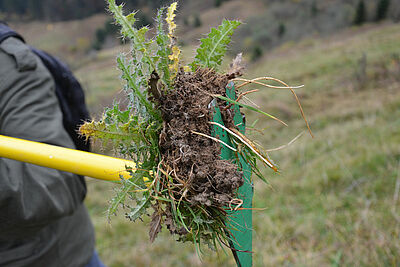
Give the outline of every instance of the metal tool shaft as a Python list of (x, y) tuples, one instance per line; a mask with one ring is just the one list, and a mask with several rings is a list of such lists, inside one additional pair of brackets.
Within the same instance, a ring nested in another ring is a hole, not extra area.
[(103, 180), (112, 181), (119, 181), (121, 176), (125, 178), (129, 178), (132, 176), (126, 170), (127, 166), (135, 170), (136, 166), (134, 162), (117, 158), (91, 153), (62, 147), (36, 142), (0, 135), (0, 157), (16, 160), (41, 166), (46, 167)]

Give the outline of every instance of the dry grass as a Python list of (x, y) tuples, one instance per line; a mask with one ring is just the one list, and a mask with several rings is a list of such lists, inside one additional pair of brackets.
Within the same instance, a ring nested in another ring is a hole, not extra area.
[[(280, 163), (281, 175), (273, 175), (271, 171), (265, 171), (273, 189), (261, 184), (255, 193), (254, 206), (268, 210), (254, 211), (254, 266), (398, 266), (400, 262), (400, 202), (399, 197), (400, 169), (400, 81), (394, 54), (400, 55), (400, 24), (382, 24), (378, 26), (368, 25), (362, 28), (353, 28), (326, 39), (309, 39), (296, 44), (286, 44), (270, 52), (255, 65), (249, 67), (248, 78), (267, 75), (280, 78), (291, 84), (305, 84), (304, 88), (296, 89), (316, 139), (305, 135), (283, 150), (271, 152), (270, 157)], [(234, 262), (229, 251), (216, 254), (207, 251), (201, 263), (192, 245), (174, 242), (165, 230), (153, 245), (148, 241), (147, 230), (148, 221), (133, 223), (127, 221), (122, 215), (114, 218), (110, 226), (105, 215), (108, 200), (112, 194), (112, 184), (90, 180), (88, 196), (86, 200), (97, 232), (97, 248), (103, 261), (109, 266), (232, 266)], [(265, 135), (253, 134), (266, 148), (273, 148), (286, 143), (306, 129), (290, 92), (270, 89), (247, 96), (262, 109), (273, 114), (283, 114), (290, 127), (284, 127), (271, 120), (260, 120), (257, 126), (265, 129)], [(115, 50), (103, 52), (92, 58), (85, 58), (85, 63), (76, 72), (83, 84), (89, 88), (88, 98), (93, 111), (101, 111), (121, 88), (114, 62)], [(367, 56), (366, 87), (356, 90), (354, 74), (363, 51)], [(259, 117), (248, 113), (247, 118), (250, 122)]]
[(190, 26), (186, 27), (182, 26), (178, 34), (186, 44), (197, 44), (200, 37), (209, 32), (211, 27), (215, 27), (219, 25), (224, 18), (229, 19), (236, 19), (244, 21), (250, 17), (259, 14), (265, 10), (265, 4), (257, 0), (237, 1), (226, 1), (221, 8), (209, 8), (214, 5), (214, 0), (208, 0), (206, 1), (188, 1), (179, 12), (182, 16), (178, 14), (180, 20), (179, 25), (184, 25), (182, 22), (184, 17), (188, 19), (192, 19), (192, 16), (196, 14), (198, 15), (202, 23), (200, 27), (194, 28)]
[(65, 22), (30, 22), (28, 28), (26, 23), (12, 23), (12, 27), (23, 36), (28, 43), (38, 48), (49, 52), (55, 54), (63, 59), (68, 61), (69, 64), (75, 67), (76, 60), (80, 60), (85, 52), (90, 48), (92, 40), (97, 29), (103, 26), (108, 17), (106, 14), (98, 14), (85, 19)]
[[(306, 84), (305, 88), (296, 89), (316, 137), (312, 139), (305, 135), (285, 149), (270, 153), (271, 157), (280, 164), (281, 174), (277, 176), (267, 172), (272, 188), (258, 184), (254, 203), (257, 208), (268, 208), (262, 211), (254, 211), (254, 253), (255, 266), (340, 266), (397, 266), (399, 262), (400, 240), (399, 196), (400, 170), (400, 84), (391, 74), (384, 76), (376, 75), (376, 62), (390, 70), (395, 68), (391, 59), (392, 53), (398, 53), (400, 25), (383, 25), (350, 30), (352, 34), (345, 32), (338, 35), (338, 41), (333, 37), (323, 40), (313, 40), (313, 47), (293, 46), (284, 54), (280, 48), (266, 56), (259, 65), (250, 67), (251, 77), (268, 74), (285, 79), (291, 84)], [(89, 183), (90, 192), (87, 201), (96, 225), (100, 255), (109, 266), (175, 266), (233, 266), (233, 260), (228, 251), (219, 255), (207, 252), (202, 262), (198, 261), (193, 246), (175, 243), (166, 232), (151, 246), (146, 233), (146, 223), (129, 223), (121, 216), (114, 219), (112, 225), (108, 225), (103, 212), (111, 189), (110, 185), (93, 181)], [(288, 142), (306, 127), (289, 92), (272, 90), (257, 92), (253, 100), (264, 110), (278, 115), (281, 111), (288, 114), (285, 118), (290, 127), (284, 127), (273, 121), (263, 120), (256, 125), (265, 127), (265, 135), (253, 134), (264, 146), (271, 148)], [(360, 91), (354, 91), (354, 72), (360, 48), (367, 53), (368, 61), (367, 71), (368, 86)], [(258, 117), (253, 114), (248, 114), (249, 121)]]

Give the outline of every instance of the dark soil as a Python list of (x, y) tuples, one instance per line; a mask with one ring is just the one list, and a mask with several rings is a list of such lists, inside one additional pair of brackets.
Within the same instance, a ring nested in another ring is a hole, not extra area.
[[(208, 138), (193, 133), (193, 131), (211, 136), (211, 123), (214, 111), (210, 103), (214, 98), (210, 94), (218, 94), (226, 96), (225, 88), (231, 76), (227, 75), (221, 75), (212, 70), (206, 69), (200, 69), (194, 73), (187, 73), (180, 71), (177, 76), (174, 90), (161, 95), (157, 101), (164, 120), (164, 127), (160, 135), (160, 144), (163, 168), (170, 173), (174, 180), (175, 189), (173, 191), (173, 197), (178, 200), (183, 199), (193, 205), (204, 205), (210, 207), (226, 207), (234, 199), (238, 188), (244, 183), (242, 171), (238, 171), (237, 165), (230, 161), (220, 159), (220, 144)], [(223, 110), (227, 103), (218, 99), (217, 103), (221, 110), (225, 126), (233, 127), (233, 116), (230, 109)]]

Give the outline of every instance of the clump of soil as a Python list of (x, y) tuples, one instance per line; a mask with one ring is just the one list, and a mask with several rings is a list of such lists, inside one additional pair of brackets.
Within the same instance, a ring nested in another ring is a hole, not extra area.
[[(211, 126), (214, 110), (211, 103), (214, 98), (209, 94), (218, 94), (226, 96), (225, 89), (231, 75), (221, 75), (210, 69), (200, 69), (193, 73), (185, 73), (182, 69), (178, 74), (175, 81), (175, 89), (167, 92), (158, 98), (158, 106), (162, 113), (164, 121), (164, 126), (160, 136), (160, 146), (163, 166), (167, 168), (174, 180), (176, 187), (173, 191), (173, 199), (183, 199), (194, 205), (204, 205), (208, 207), (217, 207), (222, 208), (228, 205), (235, 198), (237, 189), (244, 184), (243, 174), (233, 162), (220, 159), (220, 144), (206, 137), (193, 133), (196, 132), (211, 135)], [(220, 108), (225, 126), (233, 127), (233, 115), (230, 109), (224, 109), (227, 103), (218, 99), (217, 104)], [(179, 230), (174, 232), (179, 234)]]

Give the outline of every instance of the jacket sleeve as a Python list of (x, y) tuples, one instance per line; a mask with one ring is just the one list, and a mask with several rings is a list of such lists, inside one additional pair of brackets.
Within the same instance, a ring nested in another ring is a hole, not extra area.
[[(63, 127), (62, 116), (56, 95), (54, 82), (48, 71), (41, 62), (24, 43), (14, 38), (8, 38), (0, 44), (0, 134), (30, 140), (66, 147), (74, 148), (73, 143)], [(43, 227), (60, 218), (72, 214), (81, 203), (85, 196), (86, 190), (85, 186), (77, 175), (4, 158), (0, 158), (0, 237), (10, 236), (17, 239), (20, 234), (24, 237), (35, 233)]]

